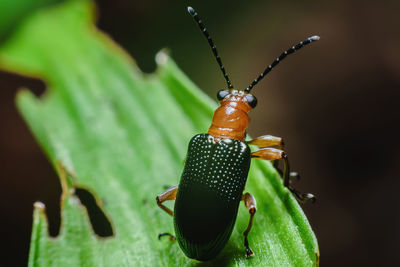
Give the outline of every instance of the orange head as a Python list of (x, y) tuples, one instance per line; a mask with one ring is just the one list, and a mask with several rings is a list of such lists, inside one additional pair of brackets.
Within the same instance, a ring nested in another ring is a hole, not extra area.
[(250, 122), (248, 114), (257, 104), (257, 99), (248, 92), (231, 89), (232, 90), (220, 90), (217, 95), (217, 97), (220, 102), (220, 107), (218, 107), (214, 113), (211, 126), (210, 127), (208, 133), (218, 139), (229, 138), (244, 141), (246, 131)]

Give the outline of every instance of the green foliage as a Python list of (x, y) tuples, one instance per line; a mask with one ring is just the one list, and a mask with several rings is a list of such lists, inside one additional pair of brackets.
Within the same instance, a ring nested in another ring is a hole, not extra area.
[(18, 24), (23, 17), (39, 8), (62, 1), (63, 0), (2, 0), (0, 3), (0, 40), (6, 38), (8, 34), (12, 33), (13, 28)]
[[(155, 202), (155, 196), (163, 191), (165, 186), (178, 184), (188, 142), (193, 135), (200, 132), (206, 132), (210, 123), (215, 103), (205, 95), (182, 73), (168, 56), (162, 52), (157, 55), (158, 70), (153, 75), (144, 75), (126, 53), (106, 36), (93, 27), (93, 4), (87, 1), (71, 0), (58, 5), (41, 9), (24, 18), (7, 40), (0, 47), (0, 66), (4, 69), (43, 79), (48, 85), (46, 93), (40, 100), (26, 90), (19, 92), (16, 104), (51, 162), (59, 172), (63, 190), (61, 205), (62, 224), (59, 237), (50, 238), (44, 208), (40, 203), (35, 205), (29, 262), (29, 266), (190, 266), (198, 263), (185, 257), (176, 243), (171, 243), (167, 240), (157, 241), (158, 233), (166, 231), (173, 232), (172, 218), (158, 208)], [(247, 225), (249, 216), (243, 204), (240, 209), (237, 223), (228, 245), (213, 263), (220, 266), (315, 266), (318, 252), (317, 241), (299, 205), (290, 193), (284, 188), (280, 177), (270, 164), (257, 160), (253, 160), (246, 190), (252, 193), (258, 201), (258, 209), (249, 239), (256, 256), (246, 260), (242, 234)], [(100, 238), (94, 234), (85, 209), (74, 194), (74, 187), (86, 188), (92, 193), (112, 224), (114, 237)]]

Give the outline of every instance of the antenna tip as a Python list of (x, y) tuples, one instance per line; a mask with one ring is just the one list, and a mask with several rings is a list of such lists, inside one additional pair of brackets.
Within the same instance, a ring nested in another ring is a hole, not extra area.
[(190, 6), (188, 6), (187, 9), (189, 13), (193, 16), (195, 14), (195, 10)]
[(317, 41), (321, 38), (320, 37), (316, 35), (309, 38), (313, 41)]

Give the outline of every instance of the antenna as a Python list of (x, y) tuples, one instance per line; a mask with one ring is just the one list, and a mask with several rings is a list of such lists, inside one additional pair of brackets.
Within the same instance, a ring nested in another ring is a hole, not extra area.
[(287, 50), (283, 52), (280, 56), (273, 61), (272, 64), (267, 67), (264, 71), (264, 72), (259, 75), (245, 90), (247, 93), (262, 79), (281, 61), (288, 55), (293, 53), (294, 52), (311, 43), (312, 42), (317, 41), (321, 38), (318, 36), (313, 36), (308, 38)]
[(189, 6), (187, 9), (190, 14), (191, 15), (192, 15), (194, 19), (197, 23), (200, 29), (204, 35), (207, 39), (209, 44), (216, 59), (222, 72), (224, 77), (226, 80), (229, 89), (233, 89), (233, 86), (228, 76), (222, 63), (221, 59), (218, 54), (216, 47), (213, 42), (211, 38), (204, 25), (200, 19), (197, 13), (193, 8)]

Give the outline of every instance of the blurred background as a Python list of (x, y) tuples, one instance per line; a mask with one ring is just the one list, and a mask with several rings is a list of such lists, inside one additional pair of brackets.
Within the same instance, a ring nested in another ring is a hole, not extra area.
[[(218, 48), (220, 55), (236, 89), (243, 89), (284, 50), (311, 35), (320, 35), (321, 39), (288, 58), (268, 75), (252, 92), (258, 99), (258, 106), (251, 114), (252, 122), (248, 132), (253, 137), (268, 134), (284, 137), (292, 168), (300, 173), (302, 180), (294, 185), (300, 190), (314, 193), (318, 198), (316, 203), (302, 205), (319, 241), (322, 266), (394, 266), (400, 264), (400, 235), (399, 180), (400, 146), (398, 141), (400, 116), (399, 106), (400, 94), (400, 22), (398, 18), (399, 1), (363, 1), (359, 0), (317, 1), (231, 1), (165, 1), (155, 0), (139, 1), (117, 0), (112, 1), (98, 0), (98, 26), (129, 52), (143, 71), (150, 73), (155, 70), (154, 56), (161, 48), (168, 48), (180, 68), (201, 88), (214, 99), (218, 90), (227, 87), (206, 41), (186, 11), (186, 5), (192, 5), (205, 23)], [(25, 266), (27, 261), (32, 221), (32, 203), (38, 199), (47, 205), (51, 235), (57, 235), (60, 221), (59, 208), (60, 186), (56, 175), (18, 113), (13, 100), (19, 87), (29, 87), (39, 96), (46, 89), (43, 82), (0, 71), (0, 160), (1, 174), (0, 185), (1, 241), (8, 246), (1, 250), (1, 261), (7, 266)], [(3, 35), (1, 41), (6, 39), (8, 35)]]

